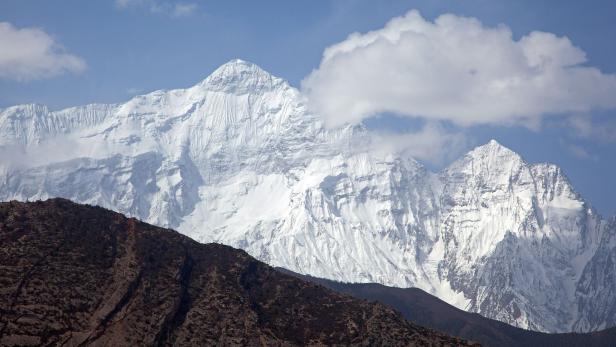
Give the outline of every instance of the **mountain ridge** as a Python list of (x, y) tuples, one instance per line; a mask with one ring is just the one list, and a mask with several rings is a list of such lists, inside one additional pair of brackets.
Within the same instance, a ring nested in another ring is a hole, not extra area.
[(457, 336), (478, 342), (485, 346), (535, 346), (539, 347), (552, 346), (569, 347), (612, 346), (616, 333), (616, 327), (590, 333), (566, 333), (550, 334), (521, 329), (496, 320), (489, 319), (475, 313), (470, 313), (459, 309), (417, 288), (393, 288), (374, 283), (344, 283), (297, 274), (285, 269), (277, 268), (281, 272), (290, 274), (299, 278), (319, 284), (342, 293), (349, 294), (359, 298), (378, 301), (399, 311), (409, 321)]
[(323, 287), (283, 274), (256, 260), (243, 251), (219, 244), (200, 244), (174, 231), (153, 226), (99, 207), (79, 205), (62, 198), (29, 203), (11, 202), (0, 203), (0, 260), (2, 289), (0, 293), (0, 344), (4, 346), (49, 345), (129, 345), (133, 346), (212, 345), (340, 346), (351, 345), (407, 346), (412, 345), (458, 346), (471, 344), (463, 340), (409, 323), (398, 313), (383, 305), (338, 294)]
[(327, 129), (318, 116), (309, 111), (300, 92), (253, 64), (234, 60), (191, 88), (151, 92), (122, 104), (82, 106), (33, 116), (52, 119), (48, 123), (19, 123), (13, 111), (0, 110), (0, 154), (20, 152), (16, 158), (0, 162), (0, 200), (34, 200), (57, 196), (111, 208), (160, 226), (173, 227), (200, 242), (218, 242), (238, 247), (267, 263), (324, 278), (357, 282), (375, 282), (398, 287), (416, 286), (460, 308), (526, 328), (544, 331), (595, 330), (616, 324), (615, 316), (584, 311), (582, 304), (597, 295), (603, 307), (616, 307), (616, 296), (606, 294), (607, 279), (601, 273), (616, 273), (605, 259), (613, 249), (599, 244), (602, 238), (610, 240), (611, 226), (592, 210), (556, 166), (526, 163), (521, 157), (494, 140), (476, 148), (439, 172), (432, 172), (406, 154), (372, 148), (371, 133), (361, 125)]

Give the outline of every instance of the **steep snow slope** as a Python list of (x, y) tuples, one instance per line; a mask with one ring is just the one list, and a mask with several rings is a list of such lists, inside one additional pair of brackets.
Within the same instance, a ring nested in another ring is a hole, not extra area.
[(610, 257), (615, 232), (576, 194), (558, 167), (546, 164), (532, 165), (494, 141), (477, 148), (441, 172), (431, 173), (411, 157), (372, 149), (370, 133), (358, 125), (326, 130), (320, 119), (306, 110), (302, 95), (283, 80), (239, 59), (223, 65), (201, 83), (186, 89), (153, 92), (116, 105), (90, 105), (52, 112), (39, 105), (24, 105), (0, 110), (0, 199), (41, 199), (58, 196), (111, 208), (161, 226), (172, 227), (202, 242), (216, 241), (244, 249), (261, 260), (299, 272), (332, 279), (356, 282), (373, 282), (402, 287), (416, 286), (462, 308), (526, 328), (546, 331), (593, 330), (615, 323), (616, 296), (610, 292), (615, 266)]
[(578, 315), (571, 308), (575, 306), (575, 286), (589, 258), (596, 250), (601, 232), (599, 218), (573, 190), (559, 168), (547, 164), (529, 165), (513, 152), (492, 141), (486, 145), (475, 149), (441, 173), (444, 186), (442, 205), (442, 231), (445, 244), (443, 274), (456, 290), (460, 290), (471, 299), (468, 309), (507, 322), (513, 319), (520, 326), (538, 330), (564, 331)]

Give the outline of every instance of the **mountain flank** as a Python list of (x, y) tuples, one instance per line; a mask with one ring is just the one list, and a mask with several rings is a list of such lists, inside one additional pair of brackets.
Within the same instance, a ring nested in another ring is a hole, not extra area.
[(302, 345), (460, 346), (469, 344), (463, 340), (409, 323), (397, 312), (381, 304), (353, 298), (279, 272), (239, 250), (217, 244), (200, 244), (174, 231), (153, 226), (98, 207), (79, 205), (63, 199), (53, 199), (43, 202), (0, 202), (0, 346), (47, 345), (79, 346), (88, 345), (118, 346), (153, 345), (289, 346)]
[(396, 288), (374, 283), (344, 283), (295, 273), (278, 267), (279, 271), (290, 274), (305, 280), (322, 285), (341, 293), (352, 295), (358, 298), (377, 301), (387, 305), (402, 313), (405, 318), (414, 323), (478, 342), (485, 346), (505, 347), (510, 346), (532, 346), (543, 347), (547, 346), (572, 347), (613, 347), (616, 340), (616, 327), (590, 333), (560, 333), (552, 334), (532, 331), (512, 326), (502, 322), (484, 317), (478, 314), (464, 311), (457, 308), (418, 288)]
[(107, 208), (155, 225), (174, 229), (201, 243), (219, 243), (241, 249), (262, 262), (322, 278), (355, 283), (372, 282), (399, 288), (417, 287), (457, 307), (522, 328), (546, 332), (589, 332), (616, 326), (616, 293), (613, 289), (616, 272), (616, 220), (603, 219), (575, 189), (563, 171), (557, 165), (527, 162), (521, 155), (494, 140), (477, 147), (435, 173), (405, 152), (386, 147), (371, 129), (361, 124), (329, 128), (306, 104), (302, 92), (251, 63), (235, 59), (215, 70), (210, 76), (189, 88), (155, 91), (118, 104), (92, 104), (53, 111), (41, 105), (19, 105), (0, 110), (0, 201), (32, 201), (58, 197)]

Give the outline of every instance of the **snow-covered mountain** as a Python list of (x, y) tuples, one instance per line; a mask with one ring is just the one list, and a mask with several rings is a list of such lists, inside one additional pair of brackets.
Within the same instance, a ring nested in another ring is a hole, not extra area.
[(202, 242), (219, 242), (243, 249), (263, 261), (301, 273), (350, 282), (373, 282), (402, 287), (417, 286), (459, 307), (518, 326), (543, 331), (591, 331), (616, 324), (616, 224), (604, 221), (574, 190), (558, 166), (526, 163), (519, 155), (493, 141), (476, 148), (440, 172), (434, 174), (406, 155), (374, 149), (370, 132), (360, 125), (327, 130), (319, 118), (308, 111), (300, 92), (251, 63), (233, 59), (192, 88), (158, 91), (116, 105), (89, 105), (52, 112), (42, 105), (22, 105), (0, 110), (0, 200), (29, 200), (60, 196), (79, 202), (101, 205), (165, 227), (171, 227)]

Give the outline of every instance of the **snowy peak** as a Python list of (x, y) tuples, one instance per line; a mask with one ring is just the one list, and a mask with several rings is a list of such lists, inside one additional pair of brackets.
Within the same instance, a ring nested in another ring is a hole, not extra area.
[[(143, 95), (139, 95), (120, 105), (120, 113), (127, 115), (134, 115), (138, 114), (149, 115), (155, 114), (163, 116), (180, 116), (194, 113), (197, 107), (205, 104), (213, 106), (221, 111), (227, 106), (232, 107), (242, 103), (255, 102), (246, 97), (253, 95), (260, 97), (268, 93), (280, 94), (277, 99), (285, 98), (282, 94), (298, 93), (284, 80), (274, 76), (252, 63), (238, 59), (234, 59), (219, 67), (205, 79), (193, 86), (183, 89), (159, 90)], [(270, 95), (269, 99), (277, 98)]]
[(517, 161), (522, 161), (521, 157), (514, 151), (502, 145), (498, 142), (493, 139), (487, 143), (483, 145), (477, 147), (470, 151), (466, 156), (475, 159), (473, 160), (493, 161), (495, 160), (500, 161), (505, 160), (509, 160), (513, 159)]
[(480, 185), (484, 187), (506, 186), (520, 178), (526, 180), (530, 179), (530, 173), (527, 165), (519, 154), (493, 140), (483, 145), (479, 146), (473, 149), (460, 159), (451, 164), (442, 174), (446, 176), (457, 177), (457, 181), (465, 184)]
[(231, 60), (192, 88), (155, 91), (116, 105), (87, 105), (51, 112), (40, 105), (25, 105), (0, 110), (0, 149), (15, 157), (12, 145), (26, 148), (17, 160), (28, 167), (5, 165), (8, 161), (0, 159), (0, 200), (33, 200), (59, 196), (115, 209), (155, 224), (175, 227), (202, 242), (214, 241), (239, 247), (270, 264), (341, 281), (372, 282), (405, 287), (417, 286), (463, 308), (523, 327), (549, 331), (568, 331), (573, 320), (583, 316), (576, 329), (587, 330), (612, 321), (616, 314), (592, 314), (570, 309), (591, 291), (593, 300), (616, 309), (611, 283), (613, 273), (612, 246), (594, 256), (606, 224), (574, 191), (559, 167), (547, 164), (528, 165), (518, 154), (493, 140), (471, 151), (437, 175), (403, 155), (387, 149), (371, 150), (369, 134), (361, 125), (326, 129), (317, 115), (308, 111), (298, 90), (246, 60)]
[[(263, 144), (287, 129), (297, 127), (314, 128), (315, 119), (304, 116), (299, 96), (299, 92), (282, 79), (274, 76), (252, 63), (237, 59), (222, 65), (203, 81), (191, 87), (168, 90), (158, 90), (142, 95), (138, 95), (123, 103), (112, 105), (95, 104), (69, 108), (58, 111), (49, 111), (46, 106), (34, 104), (20, 105), (0, 110), (0, 146), (22, 145), (27, 147), (36, 146), (58, 135), (74, 134), (75, 138), (89, 148), (98, 140), (98, 144), (106, 148), (105, 152), (123, 152), (129, 148), (138, 152), (157, 150), (176, 152), (187, 143), (192, 143), (201, 151), (207, 146), (224, 148), (223, 143), (229, 146), (229, 141), (243, 144)], [(292, 129), (294, 133), (303, 131)]]
[(198, 86), (206, 88), (210, 90), (243, 93), (262, 90), (270, 90), (287, 84), (284, 80), (272, 75), (255, 64), (239, 59), (234, 59), (224, 64), (217, 69)]
[(282, 86), (291, 87), (282, 79), (274, 76), (252, 63), (238, 59), (234, 59), (217, 68), (207, 78), (193, 86), (185, 89), (159, 90), (146, 94), (136, 96), (124, 104), (132, 112), (145, 112), (145, 110), (133, 110), (134, 106), (140, 107), (144, 106), (154, 108), (146, 112), (160, 112), (162, 107), (171, 106), (175, 109), (180, 109), (184, 106), (189, 108), (196, 103), (202, 103), (208, 96), (208, 92), (220, 92), (241, 97), (246, 94), (262, 94)]

